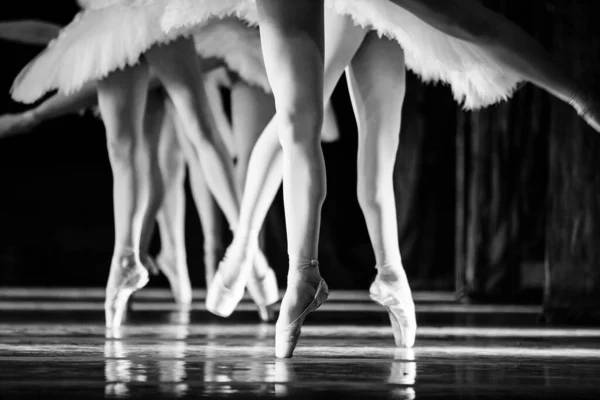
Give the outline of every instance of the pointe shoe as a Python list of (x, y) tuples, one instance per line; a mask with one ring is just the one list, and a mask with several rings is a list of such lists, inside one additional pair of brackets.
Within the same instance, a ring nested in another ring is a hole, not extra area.
[(192, 289), (191, 284), (187, 270), (183, 271), (180, 273), (177, 268), (173, 266), (174, 263), (160, 253), (156, 260), (156, 264), (160, 270), (165, 276), (169, 282), (169, 283), (174, 300), (177, 305), (184, 307), (191, 305), (192, 301)]
[(247, 289), (257, 307), (260, 318), (263, 322), (272, 322), (275, 318), (274, 304), (280, 300), (278, 286), (275, 274), (273, 270), (270, 267), (262, 279), (258, 280), (253, 277), (250, 278), (247, 284)]
[[(253, 258), (246, 251), (240, 256), (233, 257), (232, 254), (235, 250), (231, 245), (224, 258), (219, 264), (219, 266), (214, 276), (207, 288), (205, 304), (208, 311), (218, 316), (226, 318), (230, 316), (244, 296), (246, 286), (251, 275)], [(226, 286), (223, 274), (223, 270), (227, 268), (232, 268), (236, 265), (238, 273), (234, 282), (230, 283), (230, 286)]]
[(221, 272), (218, 270), (207, 290), (205, 305), (208, 311), (218, 316), (225, 318), (230, 316), (244, 296), (245, 290), (245, 285), (237, 281), (231, 288), (226, 286), (223, 280)]
[(415, 309), (405, 273), (402, 269), (401, 276), (392, 278), (381, 273), (378, 274), (371, 286), (369, 292), (370, 298), (385, 308), (388, 312), (392, 328), (396, 346), (408, 348), (413, 347), (415, 342), (417, 327)]
[(296, 319), (286, 327), (276, 326), (275, 341), (275, 354), (277, 358), (291, 358), (298, 341), (301, 331), (302, 326), (307, 315), (320, 307), (328, 297), (329, 293), (328, 287), (325, 281), (321, 278), (314, 297), (312, 301)]
[(126, 309), (128, 300), (133, 292), (142, 288), (148, 283), (149, 279), (147, 269), (140, 263), (133, 254), (122, 258), (120, 264), (116, 263), (112, 264), (106, 289), (105, 312), (106, 324), (107, 328), (119, 328), (122, 322), (123, 316)]

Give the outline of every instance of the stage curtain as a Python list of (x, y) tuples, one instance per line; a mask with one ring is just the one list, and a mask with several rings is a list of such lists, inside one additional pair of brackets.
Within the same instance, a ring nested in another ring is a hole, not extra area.
[[(511, 100), (476, 112), (458, 111), (456, 138), (456, 258), (456, 287), (460, 298), (470, 301), (521, 301), (525, 293), (521, 284), (521, 275), (524, 261), (541, 261), (543, 257), (547, 176), (547, 155), (549, 120), (549, 96), (530, 84), (521, 88)], [(518, 24), (547, 48), (551, 47), (553, 10), (546, 1), (519, 2), (504, 0), (487, 0), (485, 4)]]
[[(591, 129), (565, 104), (555, 101), (553, 105), (550, 147), (550, 166), (546, 277), (544, 308), (545, 317), (551, 322), (600, 322), (600, 136)], [(561, 59), (567, 70), (582, 80), (596, 96), (600, 95), (598, 80), (600, 65), (600, 27), (593, 16), (595, 1), (556, 1), (556, 13), (554, 37), (555, 41), (554, 54)]]

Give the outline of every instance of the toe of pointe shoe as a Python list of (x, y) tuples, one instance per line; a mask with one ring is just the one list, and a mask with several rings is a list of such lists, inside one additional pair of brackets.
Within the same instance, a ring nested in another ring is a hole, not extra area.
[(291, 337), (285, 331), (280, 333), (276, 333), (275, 340), (275, 354), (276, 358), (292, 358), (295, 349), (298, 341), (299, 336)]
[[(411, 301), (406, 300), (404, 303), (394, 292), (394, 289), (385, 284), (384, 282), (377, 280), (371, 286), (369, 294), (372, 300), (378, 303), (385, 308), (389, 315), (395, 342), (397, 347), (409, 348), (414, 346), (417, 326), (414, 305)], [(405, 302), (411, 304), (404, 304)]]
[(406, 315), (405, 310), (390, 308), (388, 311), (389, 316), (392, 326), (393, 333), (396, 346), (400, 348), (411, 348), (415, 345), (417, 325), (415, 319), (410, 315)]
[(132, 294), (146, 285), (149, 281), (147, 272), (145, 268), (138, 268), (127, 276), (123, 277), (123, 281), (119, 283), (117, 287), (110, 287), (106, 290), (105, 313), (106, 326), (109, 328), (119, 328), (122, 322), (124, 314), (127, 308), (129, 299)]
[(301, 332), (302, 326), (307, 315), (320, 307), (325, 301), (329, 294), (329, 290), (325, 281), (321, 279), (313, 300), (297, 318), (290, 324), (286, 327), (276, 326), (275, 343), (275, 352), (276, 358), (291, 358), (298, 342)]
[(217, 272), (208, 288), (205, 303), (208, 311), (218, 316), (226, 318), (232, 314), (236, 307), (242, 299), (244, 294), (244, 286), (241, 286), (241, 290), (231, 289), (225, 286), (221, 274)]

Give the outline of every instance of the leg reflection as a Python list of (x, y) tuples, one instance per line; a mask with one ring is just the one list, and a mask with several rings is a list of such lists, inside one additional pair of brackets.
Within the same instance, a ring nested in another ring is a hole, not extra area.
[(167, 394), (177, 397), (181, 397), (187, 394), (189, 389), (188, 385), (185, 381), (187, 376), (186, 371), (186, 363), (185, 358), (187, 351), (187, 339), (189, 332), (187, 324), (186, 325), (174, 326), (174, 338), (176, 339), (171, 346), (165, 347), (160, 347), (158, 353), (159, 359), (158, 363), (159, 377), (159, 387), (161, 392)]
[(413, 348), (396, 348), (394, 354), (394, 358), (391, 362), (390, 369), (390, 374), (388, 378), (388, 383), (394, 385), (403, 385), (403, 387), (397, 387), (392, 389), (391, 394), (393, 398), (408, 400), (412, 400), (416, 398), (416, 393), (413, 386), (416, 380), (417, 370), (415, 355)]
[(123, 342), (119, 340), (106, 340), (105, 345), (105, 397), (122, 397), (130, 395), (130, 384), (133, 382), (147, 382), (147, 377), (146, 368), (142, 365), (132, 361)]

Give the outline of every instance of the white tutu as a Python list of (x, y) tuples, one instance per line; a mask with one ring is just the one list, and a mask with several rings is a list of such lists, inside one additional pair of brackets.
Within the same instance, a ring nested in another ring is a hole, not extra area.
[[(356, 24), (376, 30), (380, 34), (396, 40), (404, 49), (407, 67), (421, 77), (424, 81), (445, 82), (451, 86), (455, 99), (467, 109), (473, 109), (486, 106), (508, 98), (513, 93), (522, 77), (504, 70), (494, 62), (484, 48), (449, 36), (432, 27), (402, 8), (386, 0), (325, 0), (326, 6), (338, 13), (350, 16)], [(253, 23), (257, 23), (257, 12), (254, 0), (171, 0), (166, 7), (162, 22), (163, 29), (167, 32), (181, 31), (214, 16), (220, 17), (233, 15)], [(132, 4), (145, 0), (127, 0)]]
[(238, 19), (234, 18), (227, 18), (220, 20), (214, 20), (198, 29), (193, 29), (196, 52), (204, 57), (214, 57), (223, 59), (227, 66), (248, 83), (262, 88), (265, 92), (270, 93), (271, 89), (267, 76), (261, 49), (260, 38), (258, 29), (250, 27)]
[(154, 45), (168, 42), (182, 36), (194, 35), (197, 53), (205, 57), (214, 57), (223, 59), (227, 65), (245, 80), (270, 92), (269, 86), (260, 48), (260, 41), (257, 29), (249, 27), (241, 21), (233, 19), (220, 20), (214, 19), (201, 25), (197, 24), (192, 29), (180, 30), (165, 34), (160, 25), (166, 0), (78, 0), (87, 9), (78, 14), (72, 22), (62, 30), (58, 38), (27, 65), (16, 78), (11, 91), (12, 99), (25, 103), (32, 103), (49, 91), (56, 89), (63, 93), (69, 94), (81, 88), (86, 82), (103, 78), (112, 72), (137, 63), (141, 55)]

